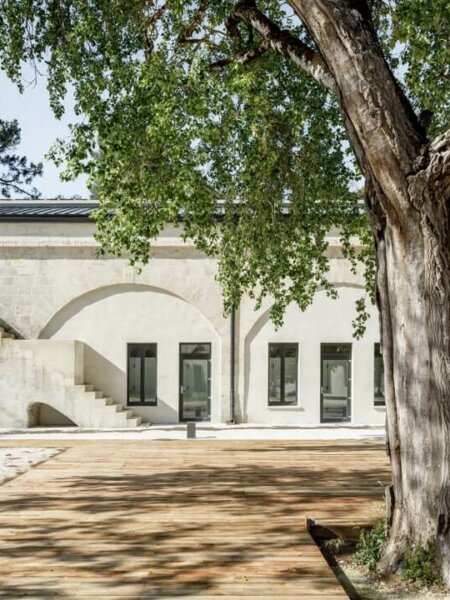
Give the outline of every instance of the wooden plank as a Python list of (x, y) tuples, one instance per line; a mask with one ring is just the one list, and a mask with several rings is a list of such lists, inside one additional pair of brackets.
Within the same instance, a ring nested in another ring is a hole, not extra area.
[[(208, 441), (88, 440), (33, 440), (26, 445), (64, 448), (64, 452), (0, 487), (0, 597), (151, 598), (168, 600), (182, 596), (205, 600), (220, 598), (263, 600), (282, 598), (343, 598), (347, 597), (305, 528), (305, 517), (312, 517), (326, 527), (354, 528), (365, 524), (381, 512), (383, 489), (388, 477), (388, 466), (381, 442)], [(0, 440), (0, 447), (24, 446), (24, 440)]]

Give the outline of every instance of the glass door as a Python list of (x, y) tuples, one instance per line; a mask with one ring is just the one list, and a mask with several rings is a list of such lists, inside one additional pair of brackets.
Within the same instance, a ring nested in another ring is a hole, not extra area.
[(211, 344), (207, 343), (203, 344), (198, 344), (184, 343), (180, 345), (180, 421), (210, 421), (211, 382)]
[(336, 422), (349, 421), (351, 417), (351, 344), (321, 344), (321, 422)]

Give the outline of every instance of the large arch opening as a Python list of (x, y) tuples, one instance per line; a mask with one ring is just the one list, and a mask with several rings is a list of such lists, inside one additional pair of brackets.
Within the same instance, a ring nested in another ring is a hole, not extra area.
[(44, 403), (36, 402), (28, 406), (27, 413), (27, 424), (28, 428), (47, 426), (45, 427), (72, 427), (77, 426), (74, 422), (61, 412), (49, 405)]
[(208, 317), (194, 304), (183, 298), (164, 289), (144, 284), (115, 284), (110, 286), (95, 289), (74, 299), (58, 311), (47, 324), (40, 334), (40, 339), (75, 340), (83, 343), (83, 368), (82, 381), (90, 384), (118, 403), (132, 407), (136, 415), (155, 423), (175, 423), (182, 417), (180, 408), (187, 392), (179, 383), (182, 344), (203, 344), (210, 349), (209, 366), (212, 374), (208, 376), (208, 394), (211, 419), (217, 420), (219, 414), (221, 353), (221, 340), (217, 329)]
[(184, 299), (169, 291), (161, 288), (145, 284), (124, 284), (120, 283), (93, 289), (73, 299), (66, 304), (51, 317), (38, 336), (41, 339), (48, 339), (53, 337), (64, 325), (68, 321), (82, 311), (92, 305), (114, 296), (132, 293), (138, 293), (153, 292), (176, 298), (186, 303)]

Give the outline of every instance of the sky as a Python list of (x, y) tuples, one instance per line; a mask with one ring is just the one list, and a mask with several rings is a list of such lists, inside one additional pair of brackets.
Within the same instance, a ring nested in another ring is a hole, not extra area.
[[(4, 120), (17, 119), (21, 128), (21, 143), (17, 151), (21, 155), (27, 156), (28, 160), (35, 162), (42, 162), (44, 166), (42, 177), (37, 177), (33, 184), (41, 193), (40, 199), (54, 198), (60, 196), (67, 198), (77, 195), (86, 198), (90, 197), (86, 185), (86, 178), (79, 178), (72, 182), (62, 182), (59, 177), (62, 167), (57, 168), (51, 161), (45, 159), (45, 155), (54, 141), (58, 138), (67, 138), (69, 134), (68, 124), (74, 119), (69, 98), (66, 113), (61, 120), (57, 120), (50, 109), (45, 77), (39, 78), (36, 84), (29, 84), (25, 89), (24, 93), (20, 94), (16, 86), (0, 71), (0, 118)], [(24, 79), (28, 79), (26, 72)]]

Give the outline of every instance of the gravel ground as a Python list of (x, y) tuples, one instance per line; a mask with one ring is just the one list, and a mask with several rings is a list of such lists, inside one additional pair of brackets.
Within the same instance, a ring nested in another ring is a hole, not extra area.
[(379, 580), (375, 580), (370, 578), (364, 574), (363, 570), (350, 564), (348, 561), (338, 561), (341, 567), (359, 594), (362, 600), (450, 600), (450, 593), (434, 589), (422, 590), (418, 591), (400, 579), (391, 583), (387, 583)]
[(60, 449), (54, 448), (13, 447), (15, 448), (0, 448), (0, 484), (25, 472), (32, 466), (44, 461), (59, 453)]

